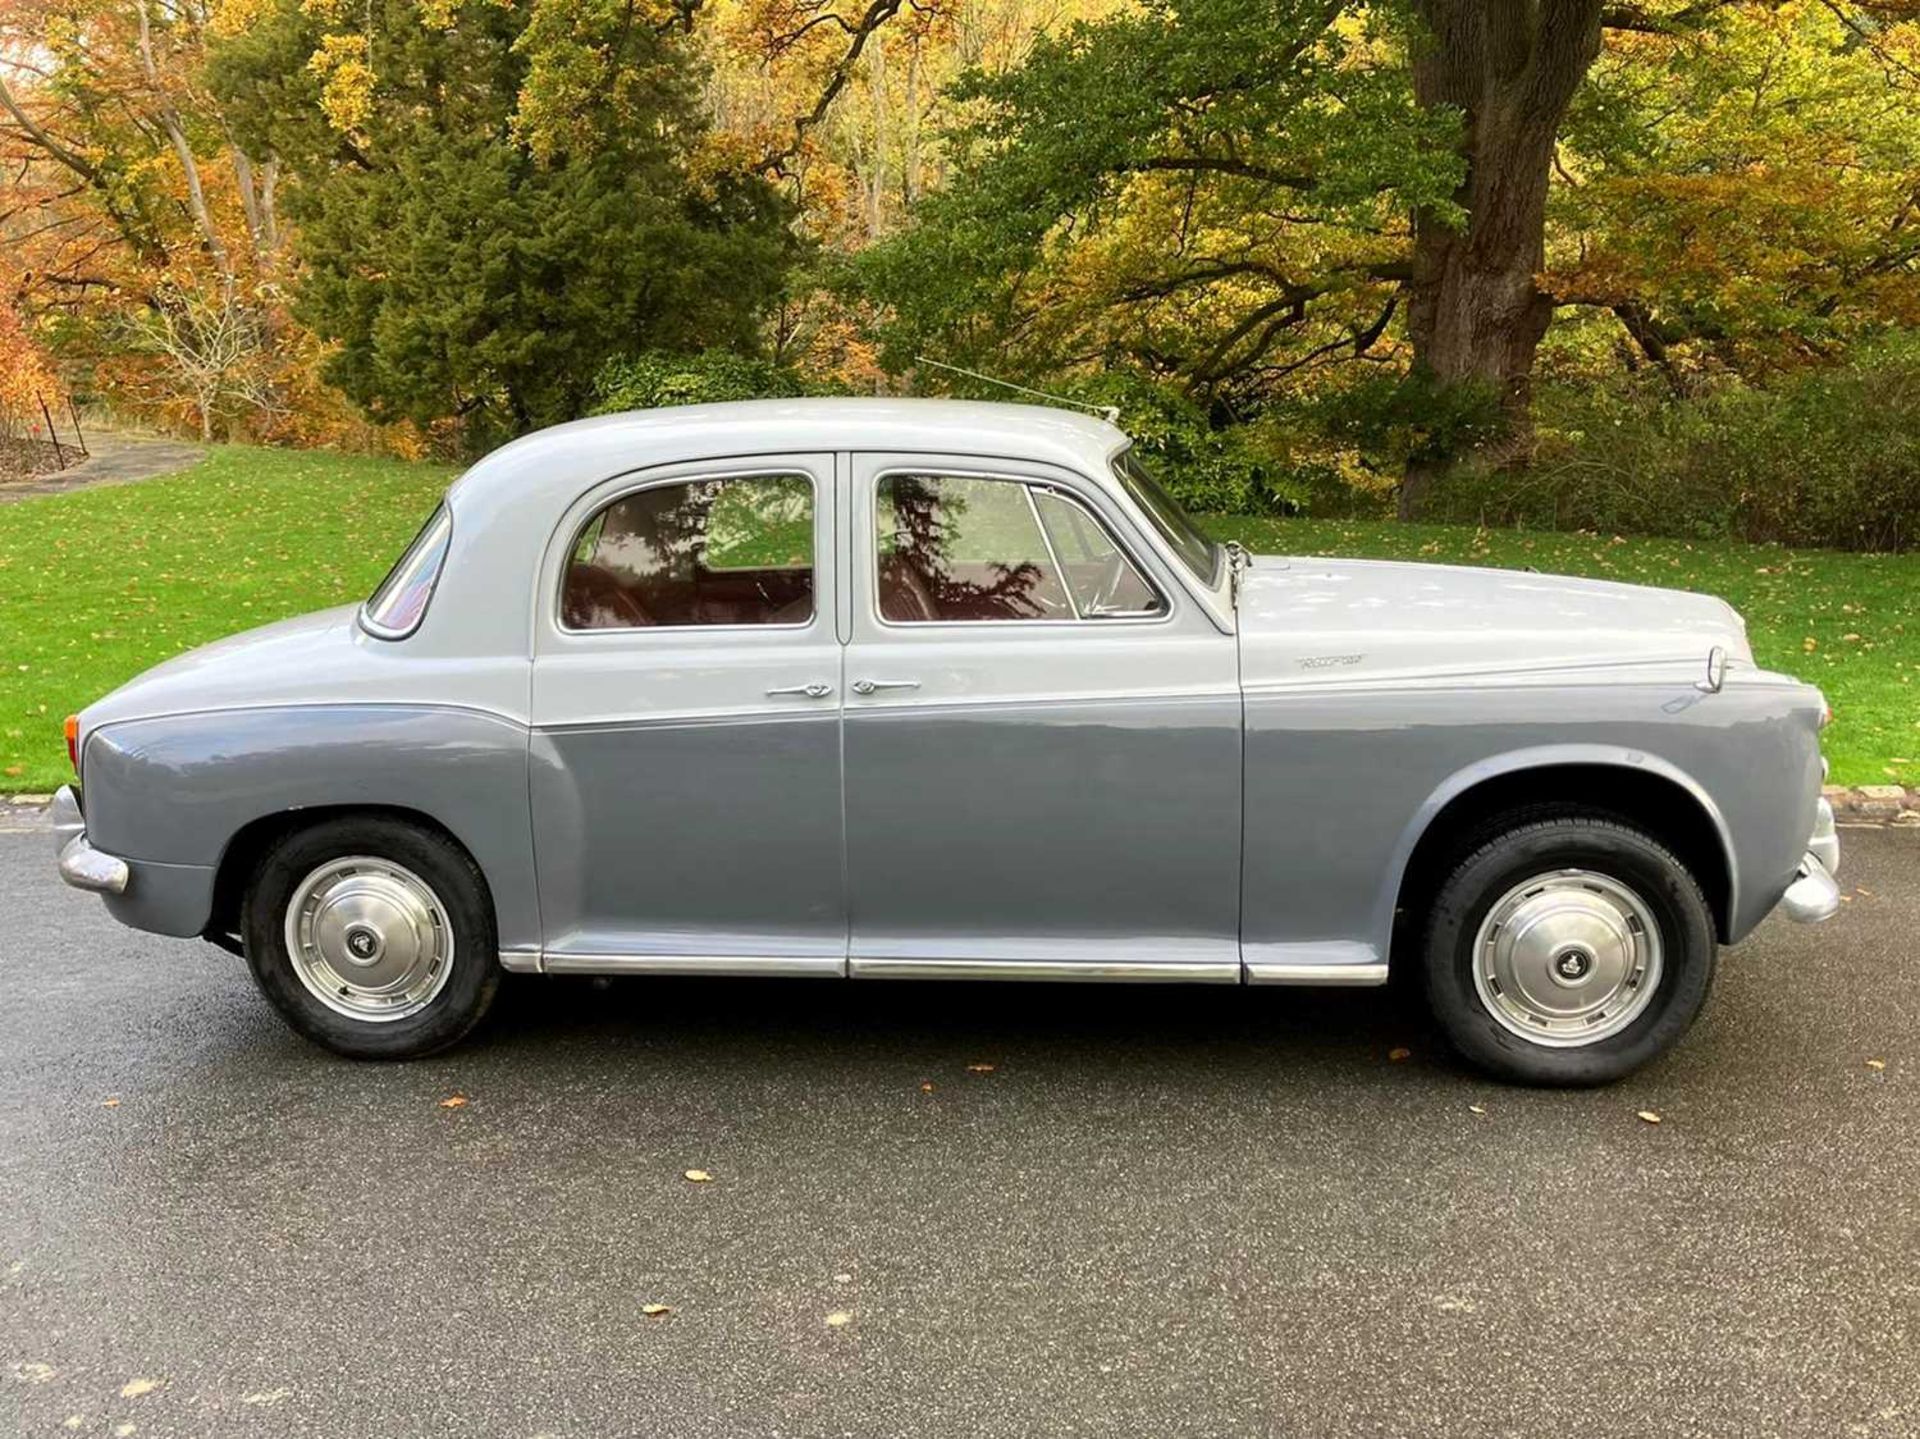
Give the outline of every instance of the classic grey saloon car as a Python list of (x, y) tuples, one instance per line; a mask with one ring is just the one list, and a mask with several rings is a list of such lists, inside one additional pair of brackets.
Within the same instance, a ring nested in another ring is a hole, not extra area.
[(1711, 597), (1532, 573), (1248, 555), (1204, 537), (1110, 423), (1059, 409), (918, 400), (795, 400), (665, 410), (572, 423), (510, 444), (468, 470), (368, 602), (269, 626), (163, 663), (84, 711), (72, 736), (79, 783), (56, 798), (60, 872), (130, 925), (233, 949), (294, 1028), (344, 1055), (411, 1057), (453, 1044), (487, 1012), (502, 973), (755, 975), (1381, 985), (1395, 966), (1417, 971), (1445, 1034), (1480, 1066), (1525, 1081), (1583, 1084), (1620, 1076), (1675, 1042), (1703, 1005), (1720, 944), (1736, 943), (1778, 905), (1802, 921), (1836, 909), (1837, 837), (1821, 792), (1821, 693), (1754, 664), (1739, 616)]

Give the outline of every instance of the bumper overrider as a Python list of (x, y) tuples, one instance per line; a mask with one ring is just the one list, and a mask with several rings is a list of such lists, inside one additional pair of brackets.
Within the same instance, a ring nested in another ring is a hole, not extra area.
[(85, 824), (78, 797), (70, 786), (62, 786), (54, 796), (51, 809), (59, 873), (67, 884), (79, 889), (97, 893), (120, 894), (126, 891), (130, 878), (130, 868), (127, 861), (94, 848), (87, 840)]
[(1839, 840), (1832, 807), (1824, 797), (1818, 801), (1814, 830), (1808, 842), (1808, 850), (1781, 901), (1781, 907), (1789, 918), (1798, 923), (1817, 923), (1830, 918), (1840, 907), (1840, 893), (1834, 877), (1839, 864)]

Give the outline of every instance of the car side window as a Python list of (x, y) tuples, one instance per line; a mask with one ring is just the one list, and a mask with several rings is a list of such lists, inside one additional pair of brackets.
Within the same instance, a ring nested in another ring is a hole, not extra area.
[(1164, 599), (1140, 573), (1103, 524), (1080, 503), (1049, 487), (1032, 487), (1036, 509), (1049, 537), (1080, 618), (1141, 617), (1162, 615), (1166, 607)]
[(882, 475), (875, 492), (878, 609), (883, 620), (906, 623), (1089, 619), (1163, 614), (1165, 603), (1090, 511), (1050, 487), (1007, 479), (916, 473)]
[(815, 615), (813, 482), (801, 474), (700, 479), (648, 487), (617, 499), (592, 516), (574, 541), (563, 584), (561, 619), (568, 629), (591, 630), (728, 625), (805, 625)]
[(364, 605), (361, 614), (362, 627), (377, 638), (393, 640), (409, 637), (422, 622), (446, 558), (452, 534), (452, 518), (443, 502)]

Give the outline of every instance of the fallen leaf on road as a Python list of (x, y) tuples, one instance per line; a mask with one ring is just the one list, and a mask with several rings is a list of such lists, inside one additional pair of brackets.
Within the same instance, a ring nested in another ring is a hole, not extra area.
[(991, 1063), (977, 1062), (967, 1065), (967, 1071), (973, 1073), (989, 1073), (995, 1071), (995, 1065)]
[(642, 1315), (652, 1318), (656, 1318), (668, 1316), (673, 1312), (671, 1306), (658, 1303), (649, 1303), (641, 1306)]
[(136, 1426), (131, 1422), (124, 1422), (114, 1428), (113, 1433), (117, 1439), (127, 1439), (136, 1432)]
[(146, 1378), (135, 1378), (128, 1381), (120, 1391), (121, 1397), (130, 1399), (141, 1397), (153, 1391), (159, 1387), (159, 1381)]
[(1411, 1057), (1411, 1049), (1404, 1047), (1395, 1047), (1389, 1051), (1388, 1058), (1391, 1062), (1398, 1062), (1403, 1061)]
[(825, 1316), (825, 1324), (830, 1327), (844, 1327), (852, 1322), (853, 1316), (849, 1311), (834, 1311)]
[(41, 1362), (24, 1362), (13, 1365), (13, 1377), (18, 1382), (36, 1384), (46, 1383), (54, 1378), (56, 1372), (51, 1366)]
[(1471, 1112), (1477, 1115), (1484, 1115), (1488, 1112), (1485, 1107), (1477, 1104), (1472, 1104), (1468, 1106)]
[(253, 1406), (268, 1406), (273, 1405), (292, 1395), (293, 1391), (289, 1388), (282, 1387), (243, 1395), (241, 1403)]
[(1871, 1058), (1866, 1061), (1866, 1065), (1870, 1070), (1881, 1071), (1885, 1069), (1886, 1063), (1883, 1059), (1875, 1058)]
[(935, 1085), (931, 1082), (922, 1082), (920, 1086), (920, 1091), (927, 1093), (935, 1092)]
[(1642, 1110), (1637, 1112), (1637, 1117), (1648, 1124), (1657, 1125), (1663, 1121), (1661, 1115), (1651, 1110)]
[(712, 1175), (706, 1171), (698, 1169), (689, 1169), (684, 1172), (684, 1177), (687, 1181), (695, 1183), (707, 1183), (712, 1181)]
[(107, 1097), (100, 1102), (101, 1107), (110, 1108), (118, 1107), (121, 1103), (120, 1097), (116, 1095), (112, 1095)]
[(841, 1284), (846, 1284), (852, 1282), (852, 1275), (849, 1273), (838, 1273), (833, 1276), (834, 1282)]
[(469, 1102), (466, 1096), (456, 1093), (445, 1098), (439, 1102), (439, 1107), (446, 1109), (455, 1109), (466, 1106)]

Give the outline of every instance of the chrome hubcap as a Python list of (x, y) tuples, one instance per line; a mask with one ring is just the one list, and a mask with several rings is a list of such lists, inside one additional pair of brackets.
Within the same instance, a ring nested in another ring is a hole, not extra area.
[(285, 937), (294, 972), (308, 991), (331, 1009), (352, 1019), (381, 1022), (403, 1019), (424, 1009), (438, 995), (450, 975), (454, 950), (451, 925), (443, 905), (428, 885), (409, 870), (385, 860), (363, 855), (335, 859), (313, 870), (294, 890), (286, 910)]
[(1489, 910), (1476, 935), (1473, 978), (1481, 1003), (1501, 1026), (1537, 1044), (1562, 1048), (1590, 1044), (1621, 1032), (1643, 1014), (1658, 988), (1662, 971), (1662, 946), (1658, 924), (1644, 900), (1629, 887), (1608, 876), (1581, 869), (1564, 869), (1532, 877), (1503, 894)]

